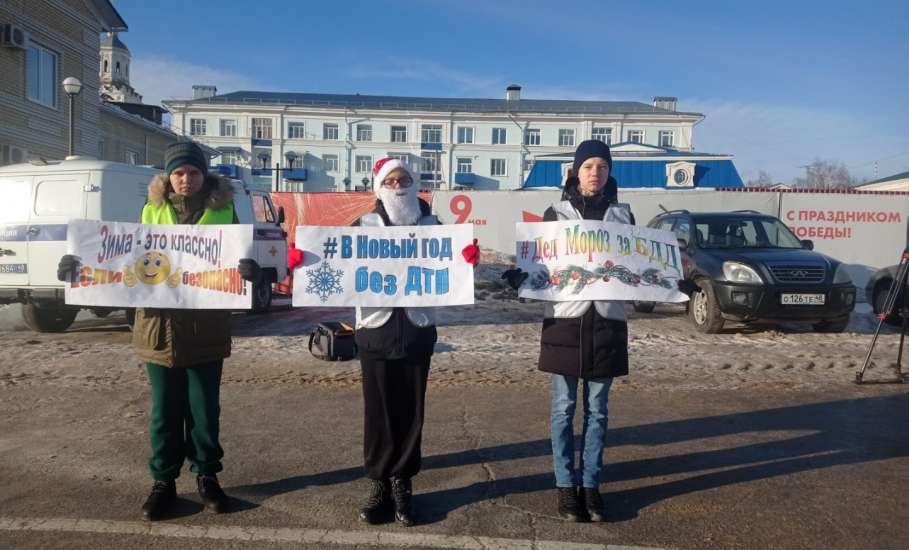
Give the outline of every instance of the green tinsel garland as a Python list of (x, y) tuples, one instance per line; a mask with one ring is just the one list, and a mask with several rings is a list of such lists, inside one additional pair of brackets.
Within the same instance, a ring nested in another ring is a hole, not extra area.
[(531, 276), (530, 284), (532, 289), (539, 290), (554, 287), (559, 291), (563, 290), (570, 284), (574, 283), (574, 288), (572, 292), (576, 294), (582, 291), (585, 287), (598, 281), (607, 282), (611, 279), (615, 279), (627, 285), (636, 287), (641, 285), (654, 286), (670, 289), (675, 286), (671, 279), (663, 277), (658, 269), (648, 268), (638, 275), (626, 266), (614, 264), (611, 260), (602, 265), (592, 271), (576, 265), (558, 268), (550, 274), (546, 270), (534, 272)]

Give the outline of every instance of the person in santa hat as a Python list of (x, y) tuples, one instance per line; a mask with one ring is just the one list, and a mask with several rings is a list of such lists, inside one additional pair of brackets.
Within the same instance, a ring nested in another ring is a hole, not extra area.
[[(365, 411), (364, 444), (365, 471), (369, 481), (368, 495), (358, 515), (363, 522), (376, 523), (389, 516), (388, 512), (393, 506), (395, 521), (406, 526), (414, 524), (411, 509), (411, 480), (421, 469), (421, 441), (428, 374), (437, 334), (434, 308), (377, 308), (357, 307), (356, 312), (356, 341), (360, 354)], [(353, 225), (370, 226), (438, 225), (439, 221), (431, 212), (429, 204), (418, 197), (415, 179), (408, 166), (399, 159), (387, 157), (377, 161), (373, 171), (374, 188), (377, 198), (374, 211), (363, 216)], [(475, 241), (461, 252), (467, 261), (476, 266), (479, 250)]]
[[(356, 339), (360, 357), (364, 403), (364, 453), (365, 471), (369, 484), (366, 500), (359, 510), (360, 521), (373, 524), (389, 521), (393, 511), (394, 520), (400, 525), (411, 526), (414, 522), (411, 506), (412, 485), (411, 480), (421, 469), (421, 443), (426, 391), (431, 358), (437, 338), (434, 307), (356, 307)], [(427, 202), (418, 197), (418, 185), (409, 167), (398, 158), (386, 157), (377, 161), (373, 170), (373, 183), (377, 199), (373, 211), (359, 218), (353, 225), (366, 227), (432, 225), (440, 224)], [(479, 248), (476, 240), (461, 251), (465, 261), (476, 267), (479, 257)], [(290, 263), (297, 264), (296, 258), (289, 259)]]

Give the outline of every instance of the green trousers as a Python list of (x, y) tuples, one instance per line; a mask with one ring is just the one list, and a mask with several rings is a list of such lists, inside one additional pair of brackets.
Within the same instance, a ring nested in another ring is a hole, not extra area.
[(171, 368), (151, 363), (146, 364), (152, 391), (152, 402), (150, 436), (152, 453), (149, 462), (149, 468), (154, 480), (168, 481), (176, 479), (179, 475), (184, 459), (188, 459), (191, 464), (191, 471), (201, 475), (212, 475), (222, 470), (223, 450), (219, 444), (220, 388), (223, 360), (183, 368), (179, 367)]

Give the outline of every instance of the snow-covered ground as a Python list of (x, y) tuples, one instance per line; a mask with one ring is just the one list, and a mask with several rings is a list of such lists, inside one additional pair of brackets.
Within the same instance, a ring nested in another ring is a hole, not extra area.
[[(815, 334), (809, 326), (796, 325), (756, 327), (729, 325), (723, 334), (709, 335), (694, 331), (681, 305), (659, 305), (652, 314), (629, 312), (631, 375), (620, 380), (615, 389), (636, 388), (669, 391), (689, 389), (763, 387), (769, 389), (803, 389), (850, 384), (863, 361), (877, 321), (867, 304), (858, 304), (846, 332), (839, 334)], [(541, 303), (522, 302), (498, 280), (509, 259), (485, 253), (476, 278), (476, 305), (442, 309), (440, 315), (439, 336), (431, 374), (431, 386), (489, 385), (547, 386), (549, 377), (536, 369), (542, 313)], [(120, 314), (97, 320), (84, 311), (70, 330), (62, 334), (39, 334), (28, 331), (22, 322), (18, 306), (0, 307), (0, 385), (53, 384), (92, 386), (144, 383), (144, 373), (129, 347), (129, 333)], [(292, 309), (286, 306), (265, 316), (235, 314), (233, 355), (228, 362), (223, 383), (351, 385), (359, 384), (359, 361), (332, 363), (314, 359), (308, 351), (309, 333), (317, 322), (327, 320), (352, 320), (352, 309)], [(875, 363), (867, 378), (890, 376), (896, 360), (898, 333), (886, 325), (874, 351)]]

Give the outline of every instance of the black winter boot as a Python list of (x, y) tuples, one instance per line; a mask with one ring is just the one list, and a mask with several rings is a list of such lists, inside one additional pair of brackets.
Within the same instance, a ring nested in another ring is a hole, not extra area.
[(558, 514), (563, 520), (574, 522), (579, 522), (582, 518), (581, 507), (579, 502), (577, 488), (575, 487), (557, 487), (558, 497)]
[(597, 487), (591, 488), (585, 487), (582, 489), (583, 495), (583, 499), (586, 510), (591, 522), (602, 522), (606, 520), (606, 514), (604, 505), (599, 491)]
[(142, 507), (143, 519), (150, 521), (156, 521), (163, 518), (169, 508), (176, 500), (176, 489), (174, 480), (169, 481), (155, 481), (150, 494)]
[(391, 500), (390, 484), (387, 480), (369, 479), (369, 491), (366, 499), (359, 511), (359, 517), (360, 521), (370, 524), (376, 524), (391, 520), (390, 519), (392, 507)]
[(393, 477), (391, 480), (391, 487), (392, 497), (394, 501), (395, 519), (398, 524), (408, 527), (414, 524), (412, 516), (411, 507), (412, 486), (410, 478), (403, 478)]
[(228, 511), (230, 502), (229, 498), (223, 491), (215, 475), (197, 475), (197, 489), (204, 506), (215, 513), (224, 513)]

